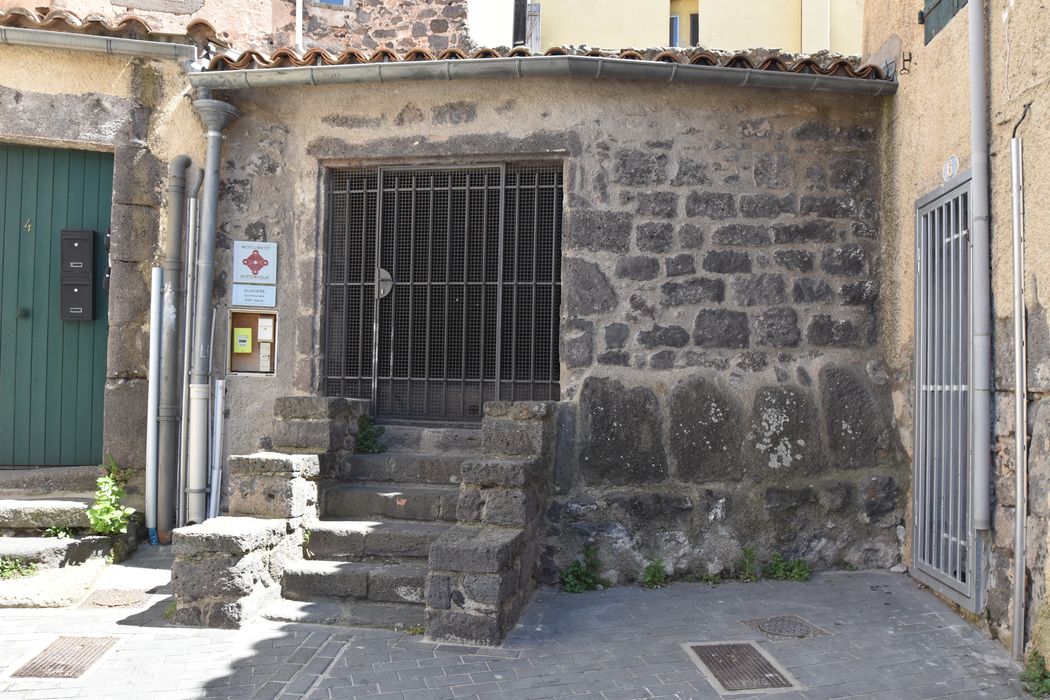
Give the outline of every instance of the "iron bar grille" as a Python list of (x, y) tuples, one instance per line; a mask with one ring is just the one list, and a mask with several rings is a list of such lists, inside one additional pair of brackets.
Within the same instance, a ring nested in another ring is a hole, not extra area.
[[(370, 399), (377, 417), (424, 421), (480, 421), (485, 400), (555, 400), (559, 398), (558, 324), (561, 299), (561, 256), (563, 177), (559, 164), (516, 164), (467, 168), (385, 168), (366, 170), (334, 170), (329, 173), (328, 272), (325, 323), (324, 391), (328, 395)], [(384, 272), (391, 278), (390, 293), (382, 297)]]
[(968, 182), (921, 206), (917, 213), (916, 282), (916, 424), (914, 463), (915, 504), (914, 551), (916, 570), (936, 584), (972, 598), (972, 589), (971, 463), (969, 444), (971, 287)]

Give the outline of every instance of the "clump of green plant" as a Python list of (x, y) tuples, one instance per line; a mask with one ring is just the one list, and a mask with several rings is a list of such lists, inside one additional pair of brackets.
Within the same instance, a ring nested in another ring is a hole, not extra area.
[(107, 455), (102, 467), (105, 472), (105, 476), (112, 478), (120, 487), (125, 487), (133, 474), (134, 470), (130, 468), (121, 468), (116, 462), (111, 453)]
[(409, 626), (404, 630), (407, 634), (415, 636), (421, 636), (425, 634), (425, 627), (422, 625), (415, 625), (413, 626)]
[(355, 442), (355, 451), (359, 453), (372, 454), (380, 453), (385, 451), (386, 447), (379, 442), (379, 438), (384, 434), (385, 430), (382, 426), (376, 425), (372, 416), (365, 414), (358, 419), (358, 430)]
[(598, 548), (592, 544), (584, 545), (581, 559), (575, 560), (566, 567), (560, 571), (560, 579), (563, 591), (575, 593), (598, 589), (600, 587), (609, 587), (610, 583), (600, 576), (601, 563), (598, 554)]
[(173, 601), (167, 607), (162, 614), (165, 620), (171, 620), (174, 616), (177, 610), (177, 603)]
[(76, 537), (76, 529), (71, 527), (57, 526), (52, 526), (45, 529), (43, 533), (43, 537), (66, 539), (72, 539)]
[(770, 562), (763, 567), (763, 574), (765, 578), (775, 580), (808, 581), (811, 576), (811, 571), (807, 562), (802, 559), (787, 560), (779, 553), (774, 553)]
[(135, 513), (135, 509), (121, 504), (125, 492), (123, 484), (115, 476), (108, 474), (97, 479), (97, 487), (93, 504), (87, 509), (87, 515), (93, 531), (99, 534), (107, 534), (126, 533), (131, 516)]
[(648, 588), (661, 588), (667, 584), (667, 576), (663, 560), (659, 558), (657, 558), (646, 565), (643, 571), (643, 585)]
[(1033, 649), (1028, 655), (1025, 668), (1020, 677), (1026, 692), (1032, 696), (1043, 697), (1050, 695), (1050, 673), (1047, 669), (1045, 659), (1039, 651)]
[(683, 576), (682, 580), (689, 583), (699, 583), (711, 585), (719, 585), (723, 579), (722, 573), (720, 572), (712, 574), (704, 573), (690, 572)]
[(737, 566), (738, 572), (739, 580), (745, 582), (754, 582), (759, 580), (761, 570), (758, 564), (757, 557), (754, 549), (750, 547), (744, 547), (742, 551), (742, 557)]
[(21, 578), (31, 576), (36, 573), (37, 565), (35, 562), (31, 562), (16, 558), (9, 558), (5, 557), (0, 559), (0, 579), (10, 579)]

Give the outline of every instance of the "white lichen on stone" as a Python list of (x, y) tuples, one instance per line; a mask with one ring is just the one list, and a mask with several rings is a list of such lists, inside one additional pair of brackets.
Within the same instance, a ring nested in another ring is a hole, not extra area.
[(726, 516), (726, 498), (723, 497), (718, 499), (713, 507), (708, 513), (708, 522), (720, 522), (724, 520)]

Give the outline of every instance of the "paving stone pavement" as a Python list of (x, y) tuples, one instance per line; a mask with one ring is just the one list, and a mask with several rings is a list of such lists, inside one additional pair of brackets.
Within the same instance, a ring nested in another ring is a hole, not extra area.
[[(894, 699), (1024, 697), (1017, 679), (1020, 670), (998, 644), (987, 639), (907, 576), (883, 572), (825, 573), (806, 583), (675, 584), (657, 591), (630, 587), (578, 595), (543, 590), (501, 649), (435, 644), (402, 633), (296, 624), (255, 624), (239, 631), (171, 627), (162, 615), (171, 603), (164, 549), (144, 547), (129, 563), (107, 570), (97, 587), (150, 590), (147, 607), (128, 609), (0, 610), (0, 696), (6, 700), (38, 698), (277, 698), (403, 700), (462, 698), (509, 700), (570, 697), (597, 700), (720, 697), (680, 646), (689, 642), (758, 640), (806, 689), (758, 697), (821, 699), (847, 697)], [(16, 679), (9, 674), (59, 635), (119, 636), (118, 645), (82, 678), (66, 680)], [(745, 619), (794, 614), (827, 631), (827, 635), (798, 640), (771, 641), (740, 622)]]

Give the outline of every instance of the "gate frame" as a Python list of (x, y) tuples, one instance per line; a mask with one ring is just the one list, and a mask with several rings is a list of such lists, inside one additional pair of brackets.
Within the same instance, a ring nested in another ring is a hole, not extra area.
[[(983, 587), (977, 583), (983, 569), (984, 542), (975, 529), (973, 518), (974, 486), (973, 472), (972, 383), (974, 372), (974, 361), (972, 327), (974, 310), (972, 302), (973, 256), (969, 254), (965, 273), (967, 282), (969, 330), (965, 341), (969, 349), (966, 366), (968, 391), (965, 417), (967, 432), (964, 455), (967, 461), (967, 481), (965, 488), (967, 503), (965, 534), (968, 540), (965, 585), (946, 577), (943, 573), (921, 560), (916, 531), (920, 510), (919, 445), (924, 436), (917, 419), (922, 392), (920, 378), (920, 347), (923, 341), (920, 331), (920, 319), (925, 318), (924, 298), (920, 284), (922, 280), (922, 253), (921, 228), (923, 215), (965, 193), (969, 195), (971, 191), (971, 171), (966, 169), (950, 180), (915, 201), (914, 296), (913, 399), (912, 509), (911, 526), (911, 576), (941, 595), (971, 612), (976, 612), (984, 608)], [(967, 202), (967, 231), (972, 233), (972, 210)], [(972, 239), (968, 234), (966, 243), (968, 252), (972, 249)]]
[[(501, 196), (505, 196), (507, 169), (513, 166), (531, 165), (549, 165), (559, 170), (562, 181), (562, 199), (558, 210), (562, 223), (562, 238), (558, 258), (564, 263), (566, 197), (573, 167), (570, 151), (536, 151), (524, 149), (518, 152), (473, 154), (446, 153), (407, 158), (377, 156), (357, 157), (337, 157), (321, 159), (317, 162), (318, 234), (318, 271), (320, 279), (317, 301), (317, 332), (322, 350), (315, 357), (315, 391), (320, 395), (327, 395), (325, 366), (329, 329), (325, 316), (328, 303), (329, 235), (332, 214), (331, 177), (335, 171), (351, 169), (374, 170), (380, 179), (382, 170), (406, 171), (411, 170), (478, 170), (496, 168), (501, 170)], [(472, 421), (383, 417), (383, 424), (425, 425), (431, 427), (460, 427), (476, 425)], [(553, 312), (556, 320), (554, 346), (559, 348), (565, 328), (564, 296)], [(368, 400), (373, 412), (376, 400), (375, 352), (373, 351), (373, 375), (369, 380), (372, 395)], [(560, 369), (557, 375), (557, 400), (561, 400), (564, 382)], [(502, 380), (497, 370), (496, 400), (502, 400)], [(500, 260), (502, 255), (505, 220), (500, 216)], [(500, 335), (497, 331), (497, 367), (501, 366)], [(564, 264), (556, 282), (564, 288)], [(376, 283), (378, 278), (380, 256), (377, 246), (376, 263)], [(378, 323), (378, 298), (372, 331)], [(502, 280), (498, 286), (502, 306), (503, 285)], [(380, 223), (377, 215), (377, 237)], [(378, 342), (374, 335), (373, 346)]]

